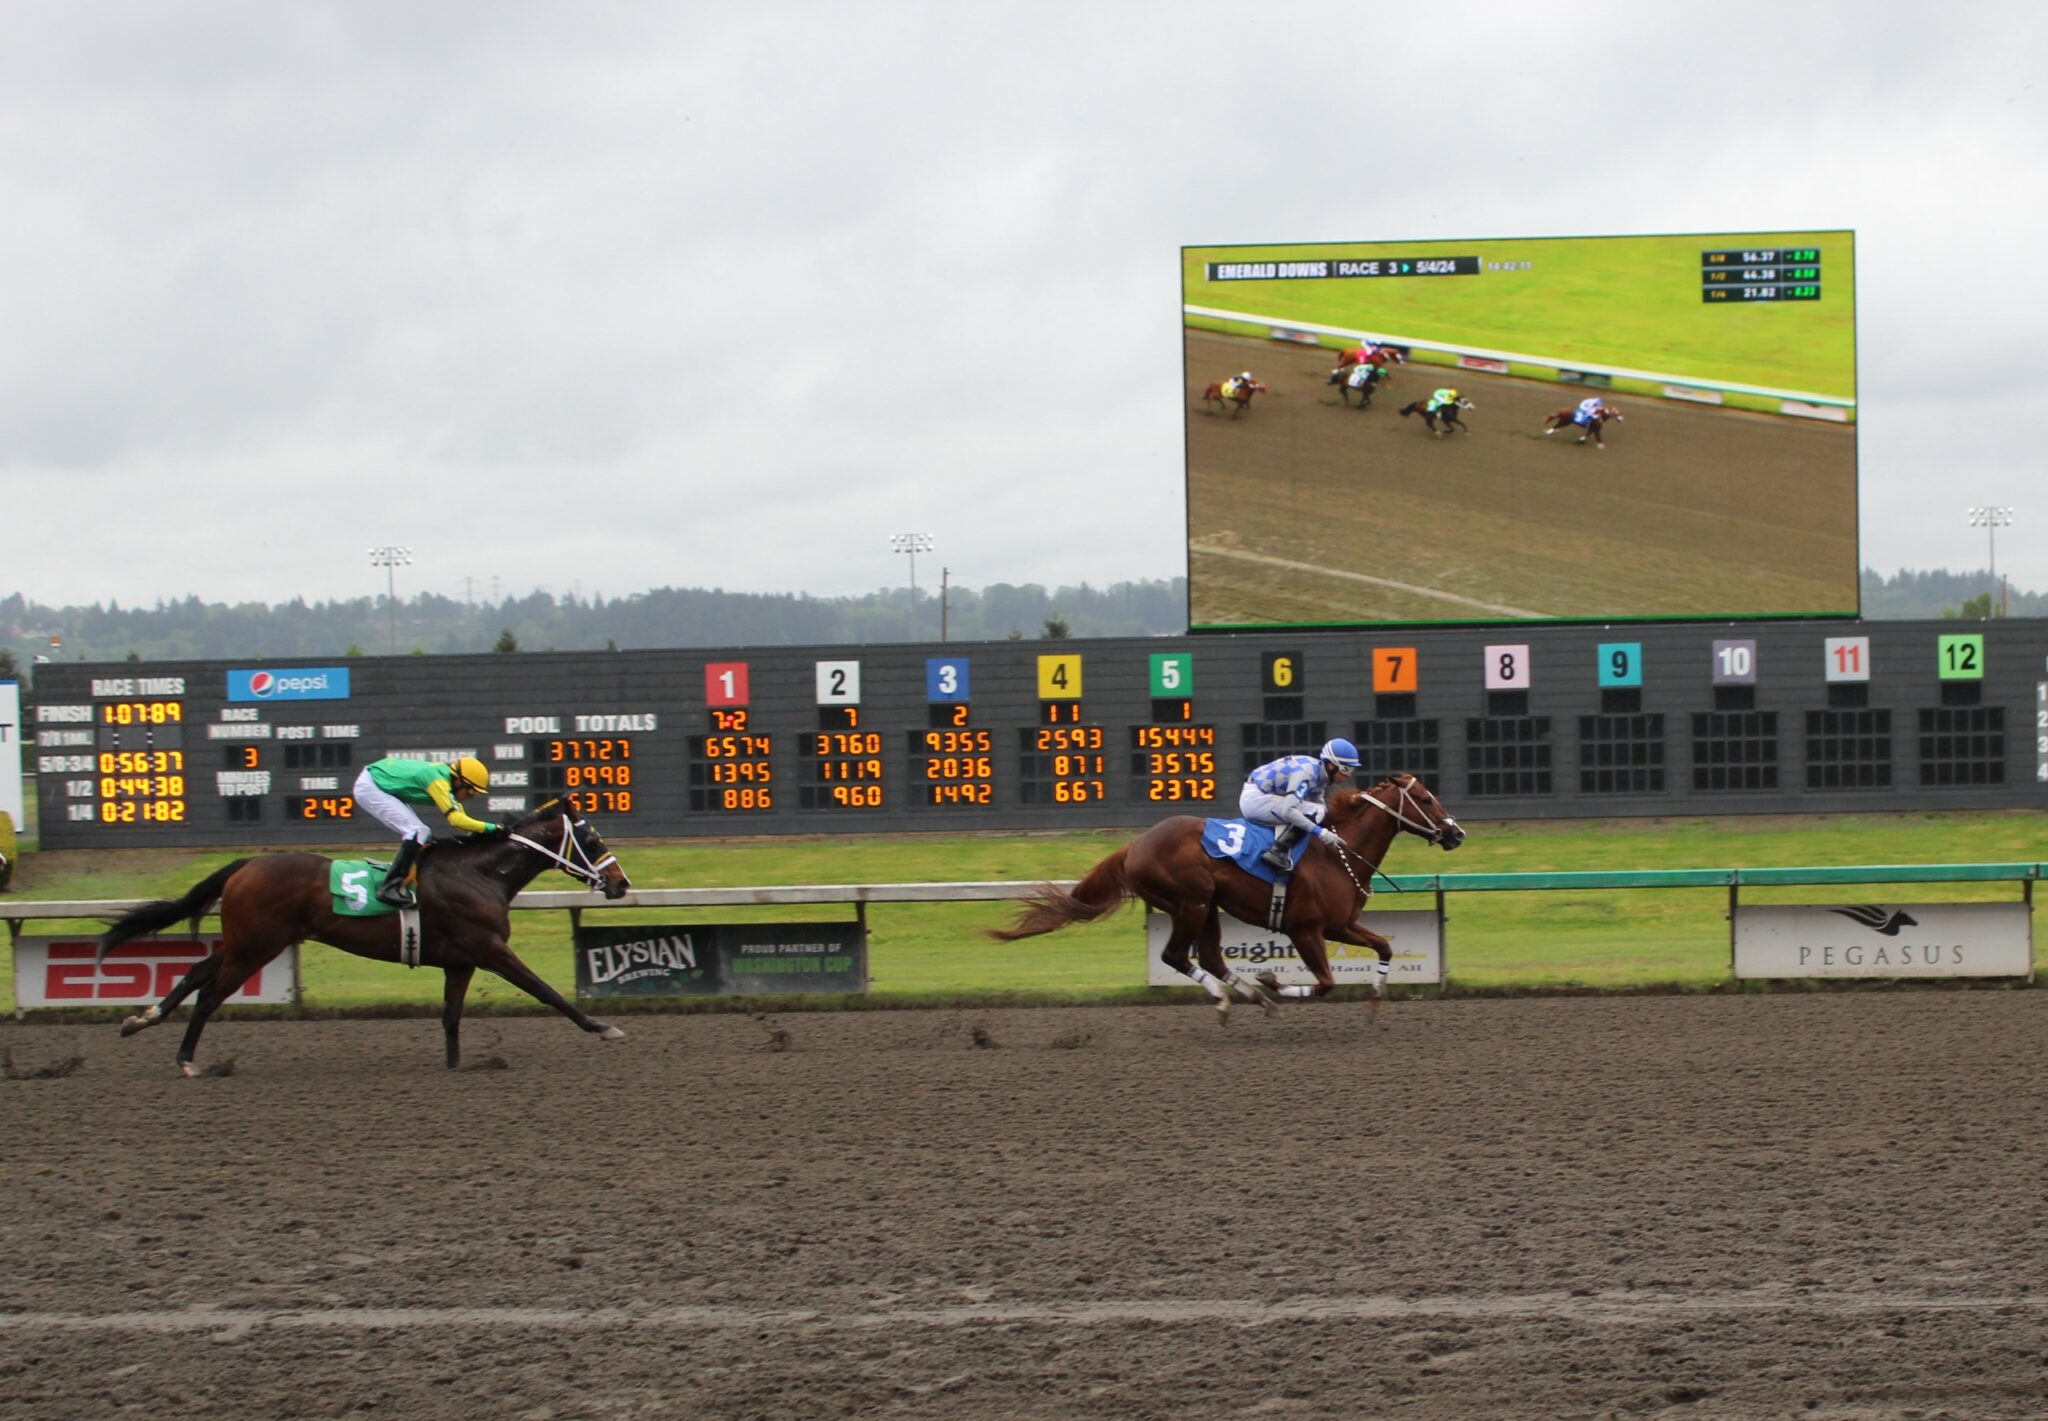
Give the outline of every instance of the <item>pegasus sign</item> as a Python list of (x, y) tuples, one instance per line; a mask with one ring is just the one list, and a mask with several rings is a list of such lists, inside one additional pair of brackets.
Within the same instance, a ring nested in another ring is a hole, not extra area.
[(2020, 977), (2032, 974), (2031, 912), (2024, 902), (1737, 907), (1734, 928), (1734, 965), (1737, 978), (1879, 978)]

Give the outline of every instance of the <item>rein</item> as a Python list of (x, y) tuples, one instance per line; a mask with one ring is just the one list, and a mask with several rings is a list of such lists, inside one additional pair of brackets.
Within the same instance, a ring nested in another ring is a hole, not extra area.
[(602, 859), (592, 863), (574, 832), (574, 826), (568, 814), (561, 815), (564, 845), (575, 851), (575, 859), (522, 834), (508, 833), (508, 839), (529, 848), (550, 860), (570, 876), (581, 880), (594, 891), (601, 891), (603, 883), (603, 870), (616, 862), (616, 855), (609, 853)]

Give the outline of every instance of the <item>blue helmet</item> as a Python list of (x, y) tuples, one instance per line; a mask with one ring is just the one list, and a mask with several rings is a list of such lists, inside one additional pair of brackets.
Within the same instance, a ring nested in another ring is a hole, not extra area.
[(1347, 771), (1354, 771), (1359, 768), (1360, 758), (1356, 748), (1348, 739), (1338, 738), (1327, 742), (1320, 751), (1320, 758), (1322, 762), (1336, 765)]

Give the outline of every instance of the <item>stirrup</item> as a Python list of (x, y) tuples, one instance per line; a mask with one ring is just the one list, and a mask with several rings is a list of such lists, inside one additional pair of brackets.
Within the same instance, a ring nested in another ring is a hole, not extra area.
[(381, 885), (374, 895), (378, 901), (395, 908), (404, 908), (416, 906), (417, 896), (413, 886), (404, 880), (397, 880)]
[(1271, 846), (1260, 853), (1260, 861), (1277, 872), (1284, 873), (1291, 871), (1292, 864), (1286, 851), (1278, 846)]

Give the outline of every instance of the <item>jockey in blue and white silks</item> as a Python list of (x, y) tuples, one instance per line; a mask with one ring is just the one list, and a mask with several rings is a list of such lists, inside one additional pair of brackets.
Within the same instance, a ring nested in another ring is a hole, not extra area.
[(1602, 397), (1596, 395), (1583, 400), (1579, 404), (1573, 416), (1573, 423), (1581, 427), (1590, 426), (1606, 407)]
[(1262, 860), (1283, 873), (1289, 869), (1289, 844), (1303, 833), (1335, 839), (1321, 824), (1327, 790), (1347, 778), (1361, 763), (1353, 743), (1341, 738), (1328, 741), (1317, 756), (1287, 756), (1255, 768), (1242, 789), (1239, 804), (1241, 815), (1248, 821), (1278, 828), (1274, 843), (1262, 854)]

